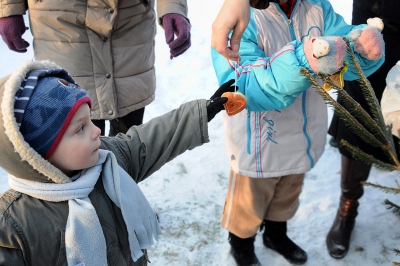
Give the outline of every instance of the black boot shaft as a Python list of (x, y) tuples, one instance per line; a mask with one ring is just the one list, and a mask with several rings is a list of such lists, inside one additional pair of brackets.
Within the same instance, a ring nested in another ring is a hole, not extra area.
[(267, 220), (264, 220), (263, 223), (260, 228), (260, 231), (264, 229), (264, 234), (266, 234), (270, 237), (274, 238), (281, 238), (282, 236), (286, 236), (287, 232), (287, 222), (279, 222)]
[(255, 236), (248, 238), (240, 238), (232, 233), (230, 231), (229, 234), (229, 242), (231, 246), (231, 253), (236, 262), (238, 266), (261, 266), (261, 265), (254, 252), (254, 246)]
[(271, 249), (277, 252), (283, 256), (288, 261), (293, 264), (299, 265), (304, 264), (307, 260), (307, 253), (292, 241), (287, 235), (287, 222), (279, 222), (264, 220), (263, 225), (261, 228), (265, 228), (263, 235), (263, 242), (266, 247)]

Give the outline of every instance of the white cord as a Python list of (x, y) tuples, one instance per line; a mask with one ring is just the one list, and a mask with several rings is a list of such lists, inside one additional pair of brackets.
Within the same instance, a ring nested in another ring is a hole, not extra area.
[(236, 65), (237, 67), (237, 62), (235, 62), (235, 91), (236, 93), (237, 83), (237, 70)]
[[(235, 62), (234, 66), (235, 70), (234, 68), (235, 76), (235, 93), (237, 89), (237, 78), (238, 74), (237, 69), (238, 62), (237, 61), (233, 61)], [(239, 53), (239, 57), (240, 59), (240, 55)]]

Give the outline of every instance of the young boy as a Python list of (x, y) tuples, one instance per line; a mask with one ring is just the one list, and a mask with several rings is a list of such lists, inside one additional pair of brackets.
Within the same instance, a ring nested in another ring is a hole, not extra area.
[[(276, 2), (259, 0), (251, 2), (258, 6), (271, 2), (266, 8), (250, 10), (250, 20), (241, 40), (238, 62), (228, 60), (214, 50), (212, 52), (215, 71), (220, 84), (236, 76), (239, 89), (247, 98), (247, 111), (230, 117), (224, 116), (227, 154), (231, 165), (229, 185), (221, 221), (222, 227), (228, 230), (232, 254), (238, 265), (260, 265), (254, 251), (254, 239), (259, 228), (264, 227), (263, 242), (266, 247), (276, 251), (292, 264), (304, 264), (307, 260), (307, 253), (287, 236), (287, 223), (295, 214), (299, 206), (299, 197), (306, 172), (313, 168), (323, 153), (327, 135), (327, 108), (323, 99), (315, 89), (308, 89), (312, 86), (307, 77), (299, 72), (306, 68), (314, 78), (317, 73), (334, 74), (343, 66), (343, 61), (349, 62), (348, 69), (343, 78), (347, 80), (353, 80), (358, 78), (356, 69), (346, 54), (346, 48), (343, 44), (342, 36), (347, 36), (364, 73), (368, 76), (381, 66), (384, 60), (383, 53), (384, 49), (381, 35), (377, 29), (363, 25), (355, 26), (346, 24), (341, 16), (335, 13), (328, 0), (283, 0)], [(315, 46), (320, 40), (329, 42), (330, 48), (325, 56), (320, 57)]]
[(68, 73), (55, 64), (47, 61), (25, 63), (11, 75), (0, 80), (0, 97), (1, 109), (0, 142), (1, 151), (0, 166), (9, 173), (9, 183), (11, 188), (0, 197), (0, 265), (14, 266), (21, 265), (67, 265), (72, 266), (147, 265), (146, 249), (153, 245), (153, 235), (157, 240), (160, 233), (157, 217), (136, 183), (142, 181), (169, 161), (185, 151), (209, 142), (207, 123), (221, 110), (227, 99), (219, 97), (223, 92), (234, 90), (233, 79), (222, 86), (209, 101), (201, 100), (189, 102), (176, 109), (141, 126), (131, 128), (127, 133), (112, 137), (100, 137), (100, 130), (90, 120), (91, 101), (86, 91), (76, 85)]

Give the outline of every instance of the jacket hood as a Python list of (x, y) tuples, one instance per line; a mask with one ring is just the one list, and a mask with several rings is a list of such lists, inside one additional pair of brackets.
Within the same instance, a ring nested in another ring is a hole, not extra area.
[(0, 144), (1, 153), (0, 160), (0, 166), (11, 175), (23, 179), (39, 182), (43, 182), (66, 183), (71, 182), (69, 178), (57, 168), (47, 161), (39, 154), (24, 140), (23, 136), (19, 130), (14, 114), (14, 109), (15, 95), (28, 73), (35, 70), (60, 69), (62, 68), (55, 63), (48, 61), (28, 61), (23, 64), (10, 75), (0, 79)]

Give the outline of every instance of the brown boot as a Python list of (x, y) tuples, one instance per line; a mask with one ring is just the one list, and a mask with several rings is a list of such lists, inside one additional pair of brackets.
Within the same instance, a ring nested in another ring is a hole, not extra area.
[(358, 199), (363, 195), (364, 190), (361, 181), (366, 181), (370, 173), (371, 166), (359, 161), (352, 159), (350, 159), (342, 155), (341, 184), (342, 193), (340, 199), (340, 204), (335, 219), (326, 239), (326, 242), (329, 254), (334, 258), (339, 259), (344, 257), (347, 253), (349, 249), (349, 245), (351, 234), (355, 224), (355, 219), (358, 213), (357, 209), (359, 205)]

